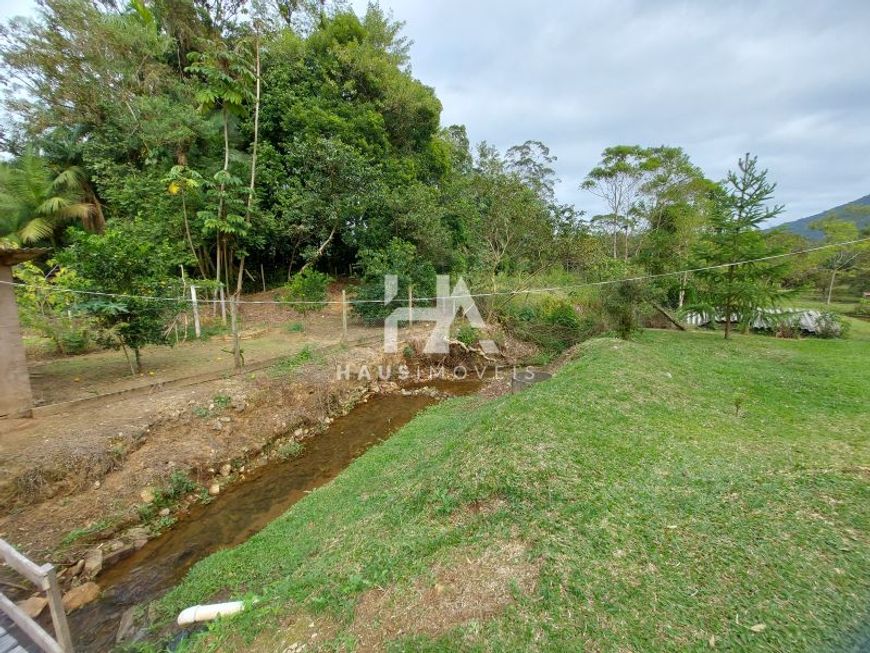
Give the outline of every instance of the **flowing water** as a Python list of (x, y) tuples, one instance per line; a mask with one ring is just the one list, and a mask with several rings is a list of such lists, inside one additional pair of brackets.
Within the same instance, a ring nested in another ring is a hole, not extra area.
[[(188, 516), (128, 558), (105, 571), (97, 580), (103, 592), (100, 599), (72, 613), (69, 618), (77, 651), (105, 651), (112, 648), (122, 613), (130, 607), (148, 602), (160, 596), (177, 584), (193, 564), (218, 550), (240, 544), (278, 517), (308, 492), (328, 482), (371, 446), (385, 439), (425, 407), (437, 403), (438, 399), (424, 395), (385, 395), (374, 397), (334, 421), (327, 430), (307, 441), (301, 455), (289, 461), (269, 463), (249, 473), (246, 480), (229, 487), (208, 504), (194, 506)], [(452, 395), (470, 394), (478, 389), (482, 383), (470, 380), (462, 381), (435, 381), (428, 384)]]

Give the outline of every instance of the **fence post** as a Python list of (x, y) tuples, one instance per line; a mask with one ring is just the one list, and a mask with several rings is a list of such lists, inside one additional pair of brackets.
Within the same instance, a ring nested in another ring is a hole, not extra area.
[(55, 568), (47, 569), (45, 578), (46, 594), (48, 601), (56, 638), (62, 649), (66, 653), (73, 653), (73, 647), (72, 639), (63, 605)]
[(192, 308), (194, 320), (195, 336), (200, 339), (201, 335), (201, 329), (196, 289), (195, 285), (191, 284), (190, 289), (191, 292)]
[(342, 289), (341, 293), (342, 299), (342, 340), (345, 341), (347, 340), (348, 332), (348, 322), (347, 307), (346, 290)]
[(231, 295), (230, 300), (231, 328), (233, 343), (234, 369), (237, 371), (241, 370), (243, 364), (241, 352), (238, 319), (238, 295)]
[(223, 283), (221, 283), (219, 287), (219, 297), (221, 313), (221, 317), (223, 326), (227, 326), (226, 301)]
[(408, 287), (408, 324), (409, 330), (413, 325), (413, 302), (412, 287), (410, 284)]

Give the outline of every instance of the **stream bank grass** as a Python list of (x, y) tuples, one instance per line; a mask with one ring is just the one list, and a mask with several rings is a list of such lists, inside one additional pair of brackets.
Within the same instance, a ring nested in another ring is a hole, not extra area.
[(164, 625), (185, 607), (219, 598), (260, 597), (251, 610), (217, 623), (185, 644), (187, 650), (283, 650), (298, 640), (307, 650), (532, 651), (840, 651), (865, 628), (870, 595), (870, 507), (867, 390), (870, 385), (870, 349), (866, 340), (789, 340), (739, 335), (727, 342), (717, 333), (647, 332), (635, 342), (601, 339), (588, 342), (556, 377), (519, 394), (490, 400), (474, 397), (451, 400), (424, 412), (386, 442), (370, 450), (330, 484), (314, 492), (246, 543), (203, 560), (156, 608)]

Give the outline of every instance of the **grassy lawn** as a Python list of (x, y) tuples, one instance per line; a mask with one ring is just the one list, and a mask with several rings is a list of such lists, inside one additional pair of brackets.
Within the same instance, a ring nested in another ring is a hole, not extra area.
[(313, 493), (243, 546), (214, 555), (197, 565), (182, 584), (155, 607), (166, 623), (184, 607), (213, 600), (258, 596), (258, 602), (245, 613), (216, 623), (186, 645), (193, 650), (281, 650), (302, 641), (306, 650), (546, 651), (841, 651), (865, 626), (870, 602), (870, 423), (866, 393), (870, 385), (870, 347), (865, 339), (790, 341), (743, 335), (726, 342), (720, 334), (648, 332), (637, 341), (593, 340), (552, 380), (520, 394), (487, 401), (477, 398), (451, 400), (425, 412), (385, 443), (369, 451), (329, 485)]

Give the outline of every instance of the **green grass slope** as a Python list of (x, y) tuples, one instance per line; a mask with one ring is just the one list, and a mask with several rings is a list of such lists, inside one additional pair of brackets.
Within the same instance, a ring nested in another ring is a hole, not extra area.
[(187, 645), (194, 650), (285, 650), (299, 641), (307, 650), (532, 651), (801, 651), (840, 650), (864, 628), (870, 596), (870, 456), (867, 390), (870, 385), (870, 348), (866, 341), (788, 341), (748, 336), (725, 341), (717, 334), (648, 332), (639, 341), (593, 340), (552, 380), (517, 395), (487, 401), (477, 398), (451, 400), (423, 413), (388, 441), (368, 452), (332, 483), (315, 492), (243, 546), (213, 556), (195, 566), (186, 581), (158, 604), (157, 613), (168, 622), (184, 607), (217, 598), (260, 597), (253, 609), (219, 622)]

